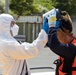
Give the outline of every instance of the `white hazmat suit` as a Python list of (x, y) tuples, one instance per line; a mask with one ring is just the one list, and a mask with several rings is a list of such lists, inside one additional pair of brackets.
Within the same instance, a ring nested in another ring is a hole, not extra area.
[(10, 24), (13, 19), (13, 17), (11, 15), (7, 14), (1, 14), (0, 17), (0, 64), (2, 64), (0, 67), (0, 68), (4, 69), (3, 70), (2, 74), (5, 75), (26, 75), (26, 70), (28, 71), (28, 75), (30, 75), (29, 69), (26, 62), (26, 59), (32, 58), (36, 56), (39, 52), (45, 45), (47, 43), (48, 37), (45, 31), (42, 29), (38, 36), (38, 38), (31, 43), (23, 42), (25, 43), (20, 44), (11, 36), (10, 31)]

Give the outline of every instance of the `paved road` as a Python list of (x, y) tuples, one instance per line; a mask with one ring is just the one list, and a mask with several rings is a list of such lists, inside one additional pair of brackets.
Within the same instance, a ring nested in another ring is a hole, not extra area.
[[(46, 47), (47, 48), (42, 48), (44, 49), (40, 51), (39, 55), (34, 58), (28, 60), (29, 67), (32, 68), (40, 68), (47, 67), (43, 69), (31, 69), (31, 72), (40, 72), (44, 71), (42, 72), (47, 71), (47, 72), (50, 71), (54, 71), (55, 69), (55, 64), (54, 66), (53, 62), (57, 57), (57, 55), (53, 53), (50, 49)], [(47, 68), (48, 67), (50, 68)], [(52, 68), (52, 69), (51, 70), (51, 68)]]

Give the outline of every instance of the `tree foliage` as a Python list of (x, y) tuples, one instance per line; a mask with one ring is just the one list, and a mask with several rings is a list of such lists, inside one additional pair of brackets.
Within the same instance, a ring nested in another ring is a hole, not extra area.
[(10, 0), (10, 5), (9, 6), (12, 11), (16, 14), (20, 15), (24, 15), (37, 14), (41, 14), (51, 9), (52, 9), (53, 6), (51, 4), (51, 0)]
[(69, 12), (70, 15), (76, 15), (76, 7), (75, 9), (76, 5), (75, 2), (76, 4), (76, 0), (52, 0), (53, 6), (62, 10), (67, 10), (65, 11)]
[(4, 11), (4, 5), (0, 0), (0, 13), (3, 13)]
[(28, 1), (30, 0), (10, 0), (10, 5), (9, 6), (12, 11), (16, 14), (21, 15), (26, 15), (27, 13), (27, 15), (31, 13), (33, 8), (33, 0)]
[(9, 6), (12, 11), (16, 14), (21, 15), (25, 15), (38, 14), (42, 14), (50, 10), (55, 7), (60, 9), (63, 10), (67, 10), (65, 11), (69, 12), (70, 15), (75, 15), (76, 14), (75, 10), (76, 12), (76, 7), (75, 9), (76, 5), (75, 2), (76, 4), (76, 0), (10, 0), (10, 5)]
[(37, 8), (37, 10), (38, 8), (40, 12), (43, 13), (44, 13), (52, 9), (53, 8), (51, 0), (35, 0), (34, 3), (35, 6), (38, 5)]

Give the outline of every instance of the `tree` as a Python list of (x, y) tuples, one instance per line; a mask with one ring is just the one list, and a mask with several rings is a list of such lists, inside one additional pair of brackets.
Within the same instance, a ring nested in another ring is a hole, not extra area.
[(16, 14), (21, 15), (26, 15), (37, 14), (41, 14), (46, 12), (52, 9), (53, 7), (51, 3), (52, 3), (51, 0), (10, 0), (10, 5), (9, 6), (12, 11)]
[(53, 6), (62, 10), (67, 10), (65, 11), (69, 12), (70, 15), (72, 15), (76, 14), (75, 11), (76, 13), (76, 7), (75, 9), (76, 5), (75, 2), (76, 4), (76, 0), (52, 0)]
[(4, 11), (4, 5), (0, 0), (0, 13), (3, 13)]
[(30, 0), (10, 0), (10, 4), (9, 7), (15, 14), (22, 15), (28, 15), (32, 12), (33, 6), (33, 0), (28, 1)]
[(37, 10), (38, 8), (40, 12), (43, 13), (44, 13), (52, 9), (53, 7), (52, 5), (52, 1), (50, 0), (34, 0), (34, 4), (35, 6), (38, 5), (37, 8)]

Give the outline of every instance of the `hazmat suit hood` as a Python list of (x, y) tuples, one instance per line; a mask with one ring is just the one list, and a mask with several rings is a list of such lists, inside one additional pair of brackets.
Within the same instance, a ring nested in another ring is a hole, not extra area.
[(0, 40), (6, 40), (7, 42), (7, 40), (11, 41), (15, 41), (15, 39), (11, 36), (10, 31), (10, 27), (11, 21), (15, 20), (14, 19), (11, 15), (7, 14), (1, 14), (0, 17)]
[(6, 38), (11, 36), (10, 31), (10, 24), (13, 19), (13, 17), (11, 15), (7, 14), (1, 14), (0, 17), (0, 38)]

